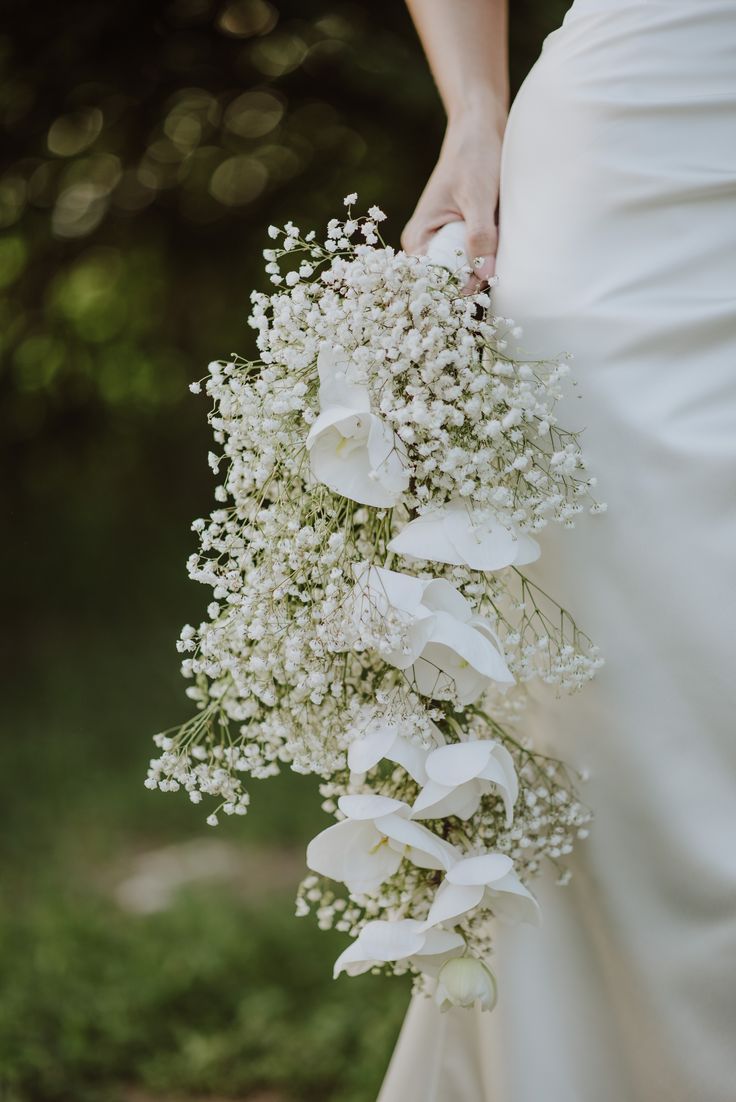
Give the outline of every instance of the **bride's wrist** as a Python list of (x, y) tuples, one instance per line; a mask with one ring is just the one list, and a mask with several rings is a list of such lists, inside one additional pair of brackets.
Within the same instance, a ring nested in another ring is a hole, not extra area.
[(506, 101), (491, 93), (481, 92), (470, 96), (449, 108), (447, 116), (447, 133), (451, 135), (466, 133), (469, 129), (488, 133), (489, 127), (501, 137), (505, 128), (508, 112), (508, 107)]

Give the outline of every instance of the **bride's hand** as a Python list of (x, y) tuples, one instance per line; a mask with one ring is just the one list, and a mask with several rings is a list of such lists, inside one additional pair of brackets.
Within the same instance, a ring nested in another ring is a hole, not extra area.
[(482, 282), (494, 273), (498, 234), (495, 215), (498, 201), (501, 147), (504, 126), (494, 124), (484, 112), (477, 115), (465, 113), (457, 122), (449, 122), (438, 162), (402, 235), (402, 247), (409, 253), (423, 253), (432, 235), (447, 222), (463, 219), (467, 227), (466, 251), (471, 264), (478, 258), (483, 258), (483, 263), (476, 268), (475, 276)]

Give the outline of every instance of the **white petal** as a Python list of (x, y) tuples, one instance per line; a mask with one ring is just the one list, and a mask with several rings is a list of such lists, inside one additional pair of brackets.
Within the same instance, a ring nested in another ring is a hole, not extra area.
[(409, 821), (401, 815), (393, 814), (377, 820), (376, 827), (383, 834), (390, 838), (392, 847), (419, 867), (434, 869), (448, 869), (456, 863), (458, 856), (456, 848), (418, 823)]
[(387, 656), (387, 661), (399, 669), (407, 669), (417, 660), (424, 650), (432, 633), (433, 627), (432, 617), (430, 615), (423, 619), (415, 620), (405, 633), (404, 642), (404, 649), (400, 652), (392, 652), (390, 660)]
[(497, 743), (485, 740), (474, 740), (466, 742), (450, 744), (432, 751), (427, 760), (426, 766), (428, 775), (431, 779), (448, 786), (460, 785), (478, 776), (487, 764)]
[(401, 857), (384, 839), (372, 822), (347, 820), (329, 827), (310, 842), (307, 849), (307, 864), (310, 869), (330, 878), (345, 883), (351, 893), (358, 894), (373, 891), (397, 870), (401, 862)]
[(462, 565), (463, 561), (449, 539), (443, 525), (442, 517), (438, 514), (427, 514), (410, 521), (388, 545), (388, 549), (406, 557), (456, 565)]
[(503, 746), (496, 745), (492, 755), (486, 766), (478, 776), (483, 779), (494, 784), (500, 792), (505, 805), (507, 825), (511, 824), (513, 817), (513, 809), (518, 796), (518, 781), (511, 756)]
[[(414, 665), (414, 679), (418, 693), (432, 697), (439, 697), (445, 694), (448, 688), (454, 687), (459, 703), (465, 705), (473, 702), (485, 691), (491, 679), (503, 684), (514, 681), (500, 656), (491, 643), (480, 633), (456, 621), (442, 613), (436, 613), (436, 617), (444, 617), (444, 624), (439, 627), (433, 625), (431, 635), (436, 637), (442, 634), (448, 641), (437, 642), (430, 640), (424, 648), (419, 659)], [(494, 676), (488, 675), (492, 669)]]
[(517, 536), (517, 554), (513, 565), (526, 565), (538, 560), (541, 554), (541, 548), (538, 542), (526, 533), (519, 533)]
[(419, 784), (424, 784), (427, 779), (426, 775), (425, 762), (429, 751), (408, 739), (400, 736), (396, 739), (390, 752), (387, 756), (391, 760), (402, 766)]
[[(350, 421), (344, 420), (340, 424), (316, 434), (308, 445), (310, 449), (310, 466), (314, 477), (336, 493), (356, 502), (379, 508), (390, 508), (396, 503), (396, 495), (385, 489), (378, 480), (371, 478), (372, 467), (360, 424), (355, 423), (358, 418), (365, 419), (371, 415), (357, 413)], [(352, 434), (343, 431), (352, 428), (357, 429)]]
[(430, 780), (419, 794), (412, 808), (411, 815), (413, 819), (442, 818), (453, 816), (463, 819), (468, 819), (477, 812), (482, 793), (480, 784), (474, 781), (455, 787), (442, 785)]
[(415, 920), (407, 919), (395, 921), (379, 920), (366, 923), (358, 936), (339, 957), (335, 963), (333, 974), (335, 978), (344, 970), (350, 975), (357, 975), (369, 970), (374, 964), (402, 959), (422, 949), (427, 939), (427, 933), (423, 932), (421, 924)]
[(443, 612), (461, 623), (469, 621), (472, 616), (472, 608), (469, 603), (456, 588), (444, 579), (436, 579), (424, 584), (425, 586), (422, 602), (424, 606), (434, 612)]
[(362, 738), (356, 740), (349, 745), (347, 756), (349, 769), (353, 772), (364, 773), (373, 767), (386, 756), (397, 739), (399, 728), (395, 725), (373, 725)]
[(497, 570), (512, 564), (525, 565), (539, 558), (540, 548), (537, 542), (526, 534), (517, 532), (495, 519), (477, 519), (467, 502), (455, 500), (438, 510), (432, 510), (410, 521), (389, 544), (389, 549), (408, 557), (457, 565), (467, 565), (474, 569), (486, 571)]
[(386, 609), (390, 607), (406, 613), (413, 617), (419, 614), (426, 583), (407, 574), (378, 567), (361, 564), (353, 568), (357, 585), (369, 596), (374, 605), (380, 602), (379, 607)]
[(428, 697), (438, 699), (444, 698), (449, 691), (454, 691), (460, 704), (466, 705), (476, 700), (488, 687), (489, 680), (472, 667), (461, 661), (455, 652), (432, 643), (423, 649), (423, 656), (414, 663), (411, 679), (417, 692)]
[(438, 644), (455, 652), (465, 665), (470, 665), (486, 678), (503, 682), (514, 680), (497, 648), (486, 635), (475, 627), (460, 622), (444, 612), (436, 612), (429, 641), (433, 644)]
[(364, 951), (359, 943), (359, 938), (350, 944), (336, 960), (333, 967), (333, 978), (337, 979), (343, 971), (353, 978), (368, 971), (377, 963), (375, 960), (365, 959)]
[(508, 922), (525, 922), (539, 926), (541, 919), (541, 913), (539, 905), (536, 899), (532, 894), (521, 882), (516, 873), (512, 871), (500, 880), (496, 881), (486, 889), (485, 896), (486, 902), (496, 917)]
[(386, 920), (377, 920), (366, 923), (361, 931), (358, 939), (363, 950), (370, 959), (378, 961), (394, 961), (402, 959), (422, 950), (426, 937), (420, 922), (410, 919), (392, 921)]
[[(433, 699), (439, 699), (445, 696), (453, 688), (454, 680), (444, 672), (433, 659), (430, 653), (430, 660), (416, 659), (409, 673), (409, 679), (416, 692)], [(480, 679), (479, 695), (486, 683), (485, 679)]]
[[(450, 931), (439, 928), (426, 929), (423, 935), (425, 941), (418, 955), (425, 956), (443, 954), (451, 950), (464, 947), (465, 943), (464, 937), (454, 931)], [(421, 923), (416, 924), (421, 927)]]
[(392, 813), (408, 806), (399, 800), (374, 794), (365, 793), (363, 794), (353, 794), (341, 796), (338, 801), (339, 809), (349, 818), (355, 820), (372, 820)]
[(518, 780), (513, 758), (509, 752), (502, 744), (497, 743), (493, 752), (493, 757), (501, 763), (506, 779), (506, 785), (512, 805), (514, 805), (518, 797)]
[(478, 519), (466, 502), (456, 501), (447, 505), (444, 516), (444, 524), (447, 538), (454, 548), (459, 560), (474, 569), (488, 571), (501, 569), (512, 564), (528, 563), (538, 558), (540, 553), (539, 545), (528, 536), (517, 533), (495, 518)]
[(438, 889), (424, 925), (428, 928), (458, 917), (472, 910), (480, 903), (483, 898), (485, 890), (482, 885), (456, 885), (445, 879)]
[[(466, 948), (465, 941), (461, 935), (439, 928), (435, 928), (427, 931), (426, 935), (425, 946), (420, 953), (413, 954), (409, 959), (418, 970), (430, 976), (436, 977), (447, 961), (463, 954)], [(441, 949), (434, 947), (441, 944), (448, 947)], [(435, 936), (441, 940), (436, 943), (432, 940)]]
[(409, 484), (410, 478), (405, 447), (393, 430), (377, 417), (373, 415), (367, 443), (369, 460), (373, 470), (382, 486), (388, 491), (398, 496), (406, 490)]
[(306, 441), (307, 449), (311, 449), (319, 438), (328, 434), (331, 430), (339, 433), (340, 437), (353, 440), (367, 442), (370, 426), (369, 418), (366, 414), (349, 407), (336, 407), (331, 407), (320, 413), (310, 428)]
[(447, 878), (450, 883), (461, 885), (489, 885), (505, 877), (513, 868), (513, 861), (506, 855), (494, 853), (489, 853), (465, 858), (458, 862), (448, 873)]
[(472, 616), (467, 625), (479, 632), (492, 643), (499, 653), (503, 658), (503, 653), (502, 646), (497, 633), (493, 626), (487, 618), (482, 616)]

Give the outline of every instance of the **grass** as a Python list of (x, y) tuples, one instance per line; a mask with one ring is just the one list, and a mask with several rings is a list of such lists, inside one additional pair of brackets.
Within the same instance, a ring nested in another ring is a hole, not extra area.
[(192, 1093), (243, 1098), (269, 1087), (279, 1098), (319, 1102), (368, 1102), (374, 1098), (406, 1000), (405, 988), (375, 977), (331, 982), (328, 962), (339, 948), (338, 940), (292, 918), (290, 900), (275, 900), (257, 909), (244, 909), (230, 892), (184, 892), (170, 910), (143, 918), (125, 915), (100, 897), (75, 893), (40, 895), (11, 918), (6, 915), (0, 923), (4, 993), (0, 1010), (0, 1063), (5, 1101), (18, 1102), (74, 1099), (78, 1102), (121, 1102), (131, 1085), (153, 1094)]
[[(250, 815), (212, 830), (204, 824), (206, 809), (192, 806), (183, 796), (147, 792), (143, 785), (151, 734), (187, 714), (172, 641), (199, 595), (181, 576), (182, 547), (159, 546), (157, 562), (147, 558), (145, 575), (127, 575), (117, 598), (98, 583), (87, 601), (46, 584), (38, 595), (24, 595), (24, 660), (14, 668), (5, 696), (4, 767), (0, 774), (4, 829), (0, 836), (0, 1100), (6, 1102), (144, 1102), (158, 1098), (236, 1099), (274, 1102), (373, 1102), (407, 1001), (406, 984), (375, 977), (331, 980), (331, 965), (345, 940), (293, 915), (293, 892), (284, 890), (284, 876), (257, 875), (258, 861), (289, 853), (292, 869), (310, 836), (325, 823), (313, 779), (289, 775), (253, 785)], [(254, 882), (245, 893), (233, 881), (194, 883), (176, 893), (168, 909), (152, 914), (129, 913), (116, 900), (115, 885), (143, 853), (219, 838), (243, 859)], [(117, 546), (117, 562), (132, 563), (135, 556)], [(111, 544), (94, 547), (102, 558)]]

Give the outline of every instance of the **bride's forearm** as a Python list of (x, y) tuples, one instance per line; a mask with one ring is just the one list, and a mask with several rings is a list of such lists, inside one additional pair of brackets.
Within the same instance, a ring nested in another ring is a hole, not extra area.
[(402, 236), (402, 246), (410, 252), (422, 253), (433, 235), (442, 225), (459, 220), (466, 223), (466, 253), (475, 266), (475, 277), (482, 282), (493, 275), (498, 234), (495, 217), (499, 191), (500, 156), (509, 100), (508, 79), (507, 0), (407, 0), (449, 119), (439, 159)]
[(450, 123), (470, 115), (481, 114), (487, 122), (494, 122), (502, 131), (508, 109), (509, 92), (508, 81), (507, 0), (407, 0), (407, 4), (421, 40)]

